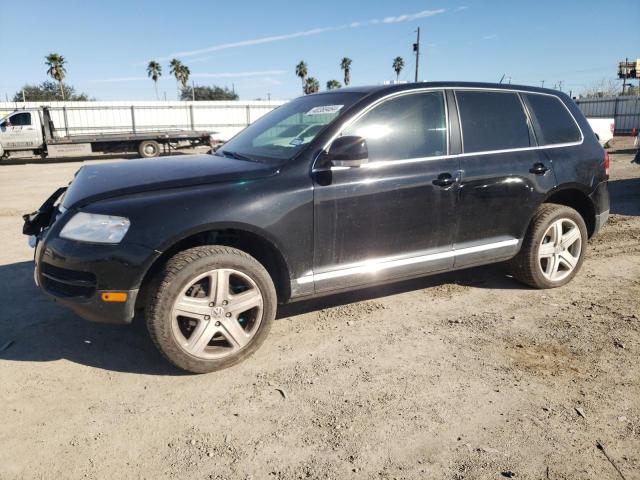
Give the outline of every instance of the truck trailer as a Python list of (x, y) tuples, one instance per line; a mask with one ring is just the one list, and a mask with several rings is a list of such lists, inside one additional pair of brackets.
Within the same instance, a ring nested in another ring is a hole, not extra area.
[[(95, 106), (89, 105), (75, 108), (63, 107), (41, 107), (17, 109), (0, 119), (0, 159), (25, 157), (37, 155), (44, 157), (63, 157), (86, 156), (94, 152), (136, 152), (142, 157), (148, 158), (158, 156), (162, 149), (169, 149), (177, 147), (192, 147), (211, 144), (213, 132), (189, 128), (188, 119), (183, 127), (176, 119), (175, 113), (167, 110), (172, 107), (154, 107), (152, 111), (145, 111), (143, 107), (113, 107)], [(155, 123), (154, 119), (161, 119)]]

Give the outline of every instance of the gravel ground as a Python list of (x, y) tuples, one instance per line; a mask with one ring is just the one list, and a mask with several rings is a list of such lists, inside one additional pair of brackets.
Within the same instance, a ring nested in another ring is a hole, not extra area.
[(544, 291), (529, 290), (508, 277), (500, 266), (461, 271), (282, 307), (267, 342), (251, 359), (226, 371), (202, 376), (185, 375), (169, 366), (155, 351), (140, 321), (131, 327), (88, 324), (45, 298), (33, 285), (31, 252), (20, 232), (20, 214), (35, 209), (53, 189), (69, 180), (81, 162), (0, 164), (0, 350), (0, 479), (37, 478), (175, 478), (466, 479), (619, 479), (640, 479), (640, 165), (624, 140), (612, 156), (612, 217), (602, 233), (590, 242), (588, 256), (580, 274), (566, 287)]

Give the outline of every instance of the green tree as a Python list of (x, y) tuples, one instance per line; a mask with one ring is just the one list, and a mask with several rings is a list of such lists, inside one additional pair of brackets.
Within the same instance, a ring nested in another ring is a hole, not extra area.
[(320, 90), (320, 86), (319, 82), (316, 78), (312, 77), (308, 77), (305, 82), (304, 89), (303, 89), (305, 94), (310, 94), (318, 92)]
[(396, 75), (396, 81), (400, 80), (399, 79), (399, 76), (401, 72), (405, 65), (405, 63), (402, 57), (399, 56), (394, 59), (393, 64), (393, 70), (395, 71)]
[(162, 68), (160, 64), (156, 61), (150, 61), (147, 67), (147, 73), (149, 77), (153, 80), (156, 94), (156, 99), (159, 99), (157, 85), (157, 83), (162, 73)]
[(331, 80), (327, 81), (326, 86), (327, 90), (339, 89), (342, 86), (338, 80), (332, 79), (334, 80)]
[(47, 74), (52, 78), (58, 82), (59, 87), (61, 96), (63, 101), (65, 98), (63, 84), (65, 78), (66, 72), (66, 67), (65, 69), (66, 62), (63, 56), (59, 54), (55, 53), (51, 53), (45, 57), (45, 63), (48, 67)]
[(295, 72), (296, 74), (301, 80), (303, 91), (304, 91), (306, 80), (308, 73), (308, 69), (307, 65), (304, 61), (300, 61), (296, 66)]
[(237, 93), (225, 87), (223, 88), (215, 85), (209, 86), (200, 86), (196, 85), (195, 90), (188, 86), (181, 89), (181, 100), (191, 100), (195, 97), (195, 101), (218, 100), (238, 100), (239, 98)]
[(25, 101), (59, 101), (63, 99), (74, 101), (87, 101), (91, 100), (87, 93), (76, 93), (74, 87), (64, 83), (62, 93), (59, 88), (59, 85), (52, 81), (45, 81), (40, 84), (25, 84), (22, 89), (16, 92), (13, 97), (12, 101), (17, 102), (23, 101), (23, 90)]
[(344, 57), (341, 61), (340, 68), (343, 70), (344, 74), (344, 82), (345, 86), (348, 86), (350, 82), (351, 78), (351, 69), (352, 61), (349, 57)]

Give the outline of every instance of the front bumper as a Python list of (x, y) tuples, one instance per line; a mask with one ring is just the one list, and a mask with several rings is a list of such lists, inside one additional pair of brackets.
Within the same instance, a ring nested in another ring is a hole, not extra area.
[[(145, 274), (161, 253), (140, 245), (122, 243), (115, 245), (104, 245), (83, 243), (59, 238), (51, 231), (37, 245), (35, 255), (35, 281), (40, 288), (57, 302), (70, 309), (83, 318), (93, 322), (124, 324), (130, 323), (134, 316), (138, 292)], [(103, 294), (112, 292), (127, 293), (127, 300), (123, 302), (108, 302), (103, 300)]]

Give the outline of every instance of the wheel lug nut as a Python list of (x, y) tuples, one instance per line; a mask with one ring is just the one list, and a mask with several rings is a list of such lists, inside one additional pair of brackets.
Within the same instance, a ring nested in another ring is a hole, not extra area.
[(205, 320), (209, 320), (210, 318), (210, 316), (209, 315), (205, 315), (204, 318)]
[(228, 303), (228, 301), (224, 300), (222, 303), (222, 305), (227, 305)]
[(231, 317), (231, 313), (226, 313), (226, 317)]
[(218, 320), (215, 324), (215, 326), (220, 326), (221, 324)]
[(214, 303), (212, 301), (210, 304), (209, 302), (209, 307), (214, 307)]

